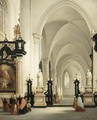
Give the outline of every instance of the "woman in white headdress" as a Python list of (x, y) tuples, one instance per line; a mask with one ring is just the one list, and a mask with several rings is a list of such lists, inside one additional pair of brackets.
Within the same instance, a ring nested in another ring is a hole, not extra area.
[(79, 93), (78, 98), (76, 98), (76, 102), (75, 111), (82, 112), (86, 111), (85, 110), (84, 105), (80, 96), (80, 95)]

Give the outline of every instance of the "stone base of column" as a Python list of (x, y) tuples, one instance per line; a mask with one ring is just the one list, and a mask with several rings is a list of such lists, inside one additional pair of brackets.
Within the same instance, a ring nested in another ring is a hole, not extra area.
[(46, 107), (47, 106), (46, 101), (46, 100), (45, 96), (43, 92), (36, 92), (34, 99), (34, 103), (35, 101), (34, 106), (35, 107)]
[(87, 107), (94, 107), (95, 105), (94, 100), (94, 96), (92, 92), (92, 88), (91, 87), (87, 87), (86, 86), (85, 93), (83, 96), (84, 102), (84, 106)]

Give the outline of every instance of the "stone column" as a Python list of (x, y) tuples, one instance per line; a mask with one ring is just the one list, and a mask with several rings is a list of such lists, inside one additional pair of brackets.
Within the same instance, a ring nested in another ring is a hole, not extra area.
[[(42, 37), (41, 36), (37, 34), (33, 34), (34, 48), (34, 62), (33, 60), (34, 64), (34, 78), (36, 82), (37, 80), (37, 75), (39, 68), (39, 64), (41, 57), (41, 48), (40, 50), (41, 39)], [(37, 84), (35, 86), (38, 84), (36, 83), (33, 84)]]
[(33, 55), (34, 54), (30, 54), (33, 52), (32, 47), (33, 46), (32, 41), (32, 37), (31, 39), (32, 35), (31, 37), (32, 32), (31, 29), (32, 31), (31, 26), (31, 0), (20, 0), (20, 27), (21, 35), (25, 42), (26, 42), (25, 46), (25, 50), (27, 53), (23, 58), (22, 65), (23, 63), (22, 68), (23, 66), (22, 71), (22, 79), (24, 84), (22, 84), (23, 88), (23, 92), (24, 94), (27, 90), (26, 81), (25, 81), (28, 75), (29, 74), (31, 74), (32, 76), (33, 72), (34, 71), (29, 71), (32, 70), (32, 64), (33, 62), (31, 58)]
[(23, 93), (23, 86), (22, 73), (22, 57), (17, 57), (16, 60), (16, 94), (21, 95), (19, 94)]
[(60, 78), (60, 94), (62, 98), (62, 86), (63, 88), (62, 84), (63, 86), (62, 81), (62, 75)]
[(60, 96), (61, 96), (61, 76), (57, 75), (57, 91)]
[(43, 71), (43, 84), (45, 88), (47, 86), (47, 82), (49, 78), (49, 59), (48, 58), (44, 58), (42, 59)]
[(51, 74), (53, 81), (53, 94), (56, 94), (57, 92), (57, 88), (56, 75), (56, 70), (55, 69), (51, 69)]

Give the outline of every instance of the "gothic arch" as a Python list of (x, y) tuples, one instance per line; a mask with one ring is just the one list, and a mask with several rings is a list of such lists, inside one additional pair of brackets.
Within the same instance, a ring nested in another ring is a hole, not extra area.
[(86, 22), (90, 32), (95, 30), (93, 30), (94, 27), (89, 16), (87, 14), (82, 8), (72, 1), (68, 0), (62, 1), (64, 0), (60, 1), (59, 1), (50, 6), (41, 17), (39, 21), (38, 25), (36, 29), (36, 33), (40, 35), (42, 34), (43, 28), (45, 24), (48, 19), (53, 13), (55, 11), (59, 8), (63, 6), (68, 6), (74, 9), (83, 17)]

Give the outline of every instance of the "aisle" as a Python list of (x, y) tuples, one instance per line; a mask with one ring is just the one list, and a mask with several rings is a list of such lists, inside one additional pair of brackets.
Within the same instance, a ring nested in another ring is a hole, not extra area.
[(0, 120), (97, 120), (97, 108), (86, 108), (86, 112), (75, 112), (73, 108), (71, 107), (48, 107), (46, 108), (32, 108), (32, 112), (28, 113), (24, 115), (10, 115), (9, 113), (1, 111), (3, 110), (1, 108), (0, 110)]

